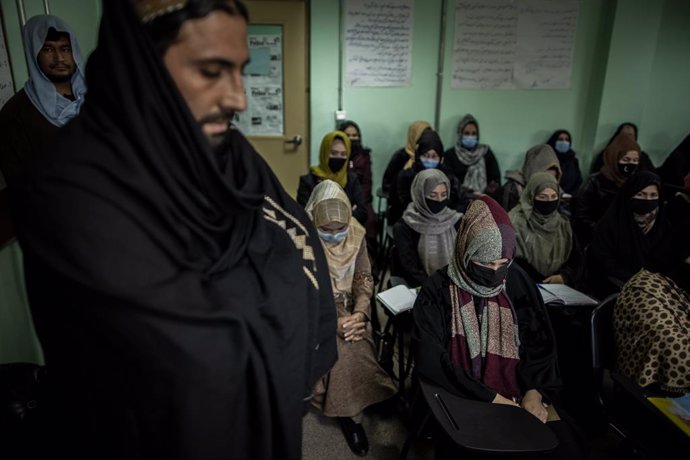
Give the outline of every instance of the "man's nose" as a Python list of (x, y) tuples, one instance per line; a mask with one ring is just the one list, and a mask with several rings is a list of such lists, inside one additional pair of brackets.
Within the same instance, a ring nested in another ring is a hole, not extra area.
[(227, 111), (241, 112), (247, 109), (247, 99), (244, 90), (244, 85), (241, 72), (238, 72), (230, 77), (223, 88), (223, 95), (221, 100), (222, 110)]

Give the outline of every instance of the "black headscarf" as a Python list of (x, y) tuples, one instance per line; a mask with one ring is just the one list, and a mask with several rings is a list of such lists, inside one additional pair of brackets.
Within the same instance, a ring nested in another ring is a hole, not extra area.
[(361, 129), (357, 123), (351, 120), (345, 120), (338, 126), (338, 130), (344, 132), (349, 127), (354, 127), (359, 135), (359, 141), (357, 142), (351, 141), (351, 151), (350, 160), (364, 152), (368, 153), (372, 150), (363, 146), (363, 142)]
[(690, 173), (690, 133), (668, 156), (658, 171), (664, 183), (679, 187), (684, 187), (684, 177)]
[(436, 151), (436, 152), (441, 160), (443, 157), (444, 151), (442, 142), (437, 132), (430, 128), (426, 128), (422, 133), (417, 143), (415, 154), (415, 162), (420, 169), (420, 170), (425, 169), (421, 163), (421, 156), (432, 149)]
[(216, 458), (235, 454), (256, 458), (300, 458), (303, 404), (317, 378), (327, 372), (335, 358), (335, 312), (323, 251), (307, 215), (286, 193), (263, 160), (238, 131), (232, 130), (214, 153), (127, 0), (104, 0), (98, 46), (88, 62), (86, 75), (89, 92), (80, 116), (63, 129), (47, 155), (34, 165), (16, 198), (18, 236), (26, 257), (27, 286), (38, 331), (55, 388), (54, 399), (59, 420), (54, 427), (57, 453), (68, 447), (75, 458)]
[(649, 171), (638, 171), (626, 180), (610, 206), (596, 227), (594, 238), (588, 252), (597, 263), (605, 276), (612, 276), (624, 281), (638, 271), (645, 262), (653, 247), (663, 238), (668, 227), (661, 199), (659, 200), (660, 206), (654, 225), (648, 233), (644, 234), (634, 219), (632, 201), (634, 195), (649, 185), (656, 185), (660, 190), (660, 179), (656, 174)]
[[(572, 148), (572, 137), (569, 131), (563, 129), (559, 129), (552, 134), (546, 143), (553, 149), (558, 159), (561, 166), (562, 176), (559, 183), (561, 187), (566, 193), (575, 194), (579, 189), (582, 182), (582, 175), (579, 166), (579, 162), (576, 157), (576, 153)], [(567, 152), (562, 153), (557, 150), (555, 145), (558, 138), (563, 133), (567, 134), (570, 148)]]

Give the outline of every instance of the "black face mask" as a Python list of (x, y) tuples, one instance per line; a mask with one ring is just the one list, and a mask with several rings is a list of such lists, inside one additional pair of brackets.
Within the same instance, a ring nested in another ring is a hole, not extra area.
[(496, 270), (479, 265), (471, 260), (467, 268), (468, 273), (471, 279), (482, 286), (494, 288), (502, 284), (506, 277), (510, 264), (510, 263), (504, 265)]
[(430, 211), (434, 214), (436, 214), (443, 210), (447, 205), (449, 199), (445, 199), (441, 201), (438, 201), (431, 199), (426, 198), (425, 201)]
[(637, 164), (629, 163), (618, 163), (618, 168), (620, 173), (625, 177), (629, 177), (637, 170), (638, 166)]
[(328, 164), (331, 171), (331, 172), (336, 173), (342, 169), (345, 164), (347, 160), (348, 159), (342, 158), (330, 158)]
[(659, 207), (659, 200), (655, 199), (649, 200), (637, 198), (633, 198), (631, 201), (631, 206), (634, 214), (643, 215), (650, 213)]
[(358, 140), (351, 140), (351, 151), (360, 150), (362, 146), (361, 141), (362, 140), (356, 139)]
[(550, 201), (546, 201), (534, 200), (533, 203), (533, 208), (536, 213), (543, 215), (550, 215), (558, 209), (559, 204), (559, 200)]

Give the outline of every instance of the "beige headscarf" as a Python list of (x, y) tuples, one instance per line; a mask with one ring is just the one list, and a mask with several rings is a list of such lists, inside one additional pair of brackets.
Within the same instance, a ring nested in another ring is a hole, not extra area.
[(522, 193), (518, 204), (508, 213), (516, 233), (517, 247), (517, 257), (523, 258), (538, 271), (546, 277), (556, 274), (562, 266), (569, 258), (573, 243), (572, 230), (568, 219), (557, 211), (545, 216), (533, 211), (533, 201), (535, 196), (547, 188), (551, 188), (560, 195), (560, 189), (557, 181), (551, 174), (544, 172), (538, 172), (533, 175)]
[[(408, 134), (407, 143), (404, 149), (407, 154), (408, 154), (409, 158), (404, 167), (405, 170), (410, 169), (413, 165), (415, 161), (415, 154), (418, 141), (421, 135), (430, 125), (428, 122), (419, 120), (421, 121), (416, 121), (411, 124), (408, 129)], [(438, 153), (442, 155), (442, 152)]]
[(348, 232), (346, 238), (340, 242), (333, 244), (322, 241), (322, 245), (327, 258), (333, 291), (335, 295), (351, 293), (357, 255), (364, 240), (365, 230), (352, 216), (350, 201), (344, 191), (335, 181), (325, 180), (315, 186), (307, 205), (314, 224), (317, 228), (335, 222), (348, 225)]

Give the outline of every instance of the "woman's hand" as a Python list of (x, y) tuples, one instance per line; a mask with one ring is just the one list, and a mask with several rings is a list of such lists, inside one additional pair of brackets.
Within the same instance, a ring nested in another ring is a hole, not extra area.
[(544, 284), (564, 284), (564, 279), (562, 275), (558, 274), (557, 275), (553, 275), (548, 277), (541, 282)]
[(366, 328), (366, 317), (362, 312), (357, 312), (351, 315), (338, 318), (338, 335), (347, 342), (357, 342), (363, 339)]
[(532, 389), (527, 391), (523, 397), (520, 406), (536, 417), (545, 424), (548, 414), (545, 403), (543, 405), (541, 394), (536, 390)]

